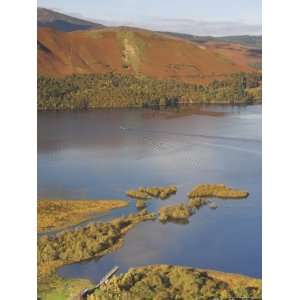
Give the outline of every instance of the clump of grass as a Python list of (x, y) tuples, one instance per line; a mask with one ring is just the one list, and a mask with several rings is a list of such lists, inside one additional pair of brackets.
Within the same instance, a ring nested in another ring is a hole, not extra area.
[(188, 207), (191, 208), (196, 208), (198, 209), (203, 206), (207, 204), (207, 200), (205, 199), (199, 198), (201, 197), (197, 197), (195, 198), (190, 198), (188, 201)]
[(224, 198), (224, 199), (228, 198), (235, 199), (244, 198), (248, 197), (249, 193), (246, 191), (235, 189), (228, 187), (227, 187), (223, 184), (202, 184), (194, 187), (193, 189), (188, 195), (189, 198), (208, 197), (213, 197)]
[(145, 200), (139, 199), (137, 200), (136, 201), (136, 208), (138, 209), (142, 209), (146, 208), (147, 205), (146, 204)]
[(224, 273), (171, 265), (152, 265), (133, 269), (129, 269), (127, 273), (112, 277), (107, 283), (95, 291), (92, 298), (88, 298), (88, 300), (131, 299), (154, 299), (158, 300), (189, 299), (218, 299), (223, 300), (227, 299), (244, 297), (253, 298), (261, 298), (261, 280), (255, 279), (240, 275)]
[(127, 196), (135, 199), (142, 199), (146, 200), (147, 199), (151, 199), (151, 196), (150, 196), (145, 192), (138, 190), (128, 190), (126, 193)]
[(140, 187), (139, 190), (140, 191), (145, 193), (152, 197), (159, 198), (163, 200), (169, 198), (171, 195), (176, 194), (177, 190), (177, 187), (175, 186), (167, 186), (163, 187)]
[(186, 205), (182, 203), (173, 205), (169, 206), (166, 206), (159, 209), (159, 220), (164, 223), (164, 222), (173, 221), (188, 221), (189, 218), (192, 214), (192, 209), (190, 208)]
[(142, 199), (144, 200), (152, 198), (159, 198), (162, 200), (169, 198), (171, 195), (176, 194), (177, 190), (177, 186), (167, 186), (163, 187), (140, 187), (136, 190), (127, 190), (126, 195), (132, 198), (138, 199)]
[(89, 280), (83, 279), (65, 279), (60, 277), (55, 274), (50, 275), (47, 279), (42, 282), (39, 282), (38, 289), (38, 299), (45, 300), (65, 300), (74, 299), (80, 292), (86, 288), (92, 288), (93, 284)]

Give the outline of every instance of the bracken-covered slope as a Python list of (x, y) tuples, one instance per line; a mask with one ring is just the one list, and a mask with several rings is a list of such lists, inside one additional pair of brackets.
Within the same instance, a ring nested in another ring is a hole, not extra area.
[(69, 32), (62, 32), (47, 28), (38, 28), (38, 74), (53, 77), (60, 77), (73, 74), (87, 74), (115, 72), (125, 74), (144, 75), (158, 79), (173, 79), (196, 83), (206, 83), (216, 79), (223, 79), (227, 74), (256, 71), (245, 61), (227, 56), (212, 50), (211, 46), (201, 45), (179, 38), (140, 29), (122, 27), (120, 28), (108, 28)]
[(232, 43), (241, 45), (250, 48), (262, 49), (262, 36), (260, 35), (248, 35), (226, 36), (222, 36), (218, 37), (210, 36), (200, 36), (188, 34), (172, 32), (160, 32), (173, 36), (178, 37), (199, 43), (213, 42), (226, 43)]
[(226, 36), (222, 37), (202, 36), (197, 36), (186, 34), (167, 32), (168, 35), (181, 38), (201, 45), (206, 48), (215, 53), (220, 54), (225, 57), (237, 64), (242, 66), (247, 65), (253, 67), (258, 70), (261, 70), (262, 58), (262, 36)]

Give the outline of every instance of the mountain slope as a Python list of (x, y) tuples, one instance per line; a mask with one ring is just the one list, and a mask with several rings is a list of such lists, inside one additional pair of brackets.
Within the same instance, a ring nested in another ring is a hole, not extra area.
[(169, 35), (181, 38), (195, 42), (199, 43), (214, 42), (232, 43), (241, 45), (242, 46), (259, 49), (263, 48), (262, 47), (262, 36), (241, 35), (237, 36), (222, 36), (218, 37), (210, 36), (200, 36), (187, 34), (171, 32), (161, 32)]
[(227, 36), (221, 37), (203, 36), (199, 36), (177, 33), (166, 32), (168, 35), (184, 39), (201, 45), (208, 48), (211, 51), (224, 56), (233, 61), (237, 64), (244, 65), (249, 65), (254, 67), (259, 70), (261, 70), (262, 56), (262, 36)]
[(103, 25), (84, 20), (77, 18), (72, 17), (55, 11), (44, 8), (39, 7), (37, 10), (37, 21), (38, 27), (48, 27), (61, 31), (67, 32), (79, 30), (84, 30), (94, 28), (103, 28), (104, 26)]
[(187, 82), (200, 83), (206, 83), (216, 79), (223, 79), (227, 74), (255, 71), (245, 61), (240, 62), (222, 54), (214, 52), (208, 47), (182, 39), (149, 31), (131, 28), (122, 27), (118, 28), (109, 28), (70, 32), (61, 32), (48, 28), (38, 28), (38, 74), (43, 75), (57, 77), (74, 74), (86, 74), (115, 72), (125, 74), (144, 75), (159, 79), (175, 79)]

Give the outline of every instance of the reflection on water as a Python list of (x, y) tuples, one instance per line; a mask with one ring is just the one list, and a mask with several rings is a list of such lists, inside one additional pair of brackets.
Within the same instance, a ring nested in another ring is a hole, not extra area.
[[(224, 183), (234, 187), (249, 190), (251, 196), (246, 200), (225, 201), (217, 200), (218, 210), (211, 210), (206, 207), (201, 209), (192, 217), (187, 225), (171, 224), (162, 224), (157, 221), (140, 224), (127, 234), (124, 247), (118, 251), (100, 259), (64, 267), (58, 272), (65, 277), (86, 277), (96, 282), (112, 265), (120, 265), (120, 271), (126, 271), (129, 267), (154, 263), (172, 263), (246, 274), (257, 277), (261, 277), (261, 110), (260, 106), (242, 107), (216, 106), (197, 106), (180, 110), (157, 111), (141, 110), (104, 110), (85, 112), (39, 113), (38, 120), (38, 194), (40, 198), (90, 199), (94, 198), (125, 198), (124, 191), (143, 185), (159, 185), (176, 184), (179, 190), (176, 195), (165, 201), (155, 200), (149, 201), (149, 210), (156, 210), (162, 205), (185, 201), (187, 192), (197, 183)], [(128, 208), (110, 214), (98, 218), (104, 220), (136, 210), (132, 201)]]

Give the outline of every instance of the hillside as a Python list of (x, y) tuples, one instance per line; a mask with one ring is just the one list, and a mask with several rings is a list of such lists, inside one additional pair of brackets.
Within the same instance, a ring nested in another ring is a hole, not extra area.
[(224, 42), (237, 43), (241, 45), (253, 48), (262, 49), (262, 36), (255, 36), (244, 35), (240, 36), (230, 36), (220, 37), (216, 39)]
[(222, 36), (218, 37), (210, 36), (200, 36), (187, 34), (171, 32), (161, 32), (175, 37), (179, 37), (188, 40), (199, 43), (216, 42), (228, 43), (232, 43), (239, 44), (239, 45), (251, 48), (261, 49), (262, 47), (262, 36), (252, 36), (248, 35), (232, 36)]
[(242, 60), (227, 56), (212, 50), (211, 46), (201, 45), (179, 38), (140, 29), (121, 27), (117, 28), (93, 29), (84, 31), (62, 32), (47, 28), (38, 28), (38, 74), (53, 77), (60, 77), (73, 74), (101, 74), (111, 72), (136, 75), (140, 74), (159, 79), (173, 79), (193, 83), (207, 83), (213, 80), (223, 79), (230, 74), (242, 72), (253, 72), (254, 68), (250, 67), (247, 60)]
[(202, 36), (198, 36), (178, 33), (166, 32), (165, 34), (176, 37), (184, 39), (199, 44), (215, 53), (220, 54), (235, 62), (236, 64), (247, 65), (251, 66), (261, 71), (262, 55), (262, 36), (250, 36), (246, 35), (242, 36), (226, 36), (222, 37)]
[(84, 20), (66, 15), (55, 11), (44, 8), (39, 7), (37, 10), (37, 23), (38, 27), (47, 27), (66, 32), (80, 30), (84, 30), (94, 28), (103, 28), (103, 25)]

